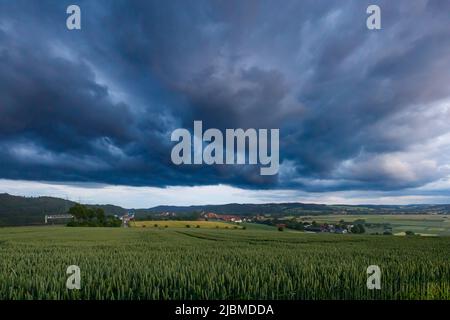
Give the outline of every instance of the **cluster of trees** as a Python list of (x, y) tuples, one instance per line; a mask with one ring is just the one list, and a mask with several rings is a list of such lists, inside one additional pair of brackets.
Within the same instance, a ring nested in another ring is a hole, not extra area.
[(69, 213), (73, 216), (73, 220), (68, 223), (67, 226), (78, 227), (76, 226), (91, 227), (120, 227), (122, 223), (121, 220), (116, 217), (112, 216), (107, 216), (102, 208), (91, 208), (80, 204), (76, 204), (70, 208)]
[[(285, 220), (281, 220), (276, 218), (274, 219), (267, 219), (262, 221), (258, 221), (258, 223), (269, 225), (277, 227), (280, 232), (285, 228), (302, 231), (305, 230), (306, 226), (310, 226), (314, 228), (324, 227), (326, 230), (328, 227), (328, 223), (320, 224), (315, 221), (309, 222), (296, 221), (295, 219)], [(366, 232), (364, 225), (365, 221), (361, 219), (353, 221), (354, 225), (350, 230), (351, 233), (362, 234)], [(346, 229), (350, 223), (349, 223), (342, 220), (335, 224), (334, 223), (335, 228)]]
[[(275, 226), (279, 228), (280, 229), (280, 225), (284, 225), (286, 228), (291, 229), (304, 231), (305, 226), (303, 222), (296, 221), (295, 219), (289, 220), (281, 220), (276, 218), (274, 219), (268, 219), (260, 221), (255, 221), (258, 223), (264, 224), (266, 225)], [(284, 229), (283, 226), (281, 229)], [(281, 231), (283, 231), (282, 230), (278, 230)]]
[(360, 234), (361, 234), (365, 233), (365, 229), (363, 224), (354, 224), (352, 228), (350, 229), (351, 233)]

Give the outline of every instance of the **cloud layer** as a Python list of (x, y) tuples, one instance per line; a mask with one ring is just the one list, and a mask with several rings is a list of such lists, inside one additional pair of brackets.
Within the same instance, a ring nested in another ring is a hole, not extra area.
[[(157, 187), (225, 184), (250, 189), (291, 189), (315, 192), (364, 190), (401, 192), (446, 180), (450, 173), (450, 32), (449, 1), (375, 1), (382, 9), (382, 30), (372, 31), (366, 28), (366, 7), (374, 1), (283, 1), (283, 6), (276, 1), (172, 1), (166, 4), (160, 1), (78, 1), (82, 11), (82, 31), (68, 31), (65, 26), (65, 9), (72, 2), (60, 1), (4, 1), (0, 4), (0, 178), (11, 179), (70, 182), (84, 182)], [(175, 166), (170, 161), (170, 132), (177, 127), (192, 128), (193, 120), (203, 120), (204, 127), (227, 128), (280, 128), (280, 174), (273, 177), (260, 177), (258, 168), (251, 166)]]

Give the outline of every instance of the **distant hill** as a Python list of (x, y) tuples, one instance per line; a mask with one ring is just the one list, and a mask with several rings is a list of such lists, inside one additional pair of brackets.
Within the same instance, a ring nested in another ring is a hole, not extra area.
[(316, 204), (294, 203), (278, 203), (256, 204), (242, 204), (232, 203), (234, 204), (214, 205), (186, 206), (159, 206), (147, 209), (139, 209), (135, 210), (137, 217), (158, 213), (169, 212), (177, 213), (181, 215), (196, 212), (211, 212), (223, 214), (246, 215), (266, 214), (277, 215), (312, 215), (335, 214), (414, 214), (422, 213), (427, 214), (450, 214), (450, 205), (430, 205), (426, 204), (414, 205), (332, 205)]
[(216, 205), (179, 206), (159, 206), (148, 209), (140, 209), (136, 210), (136, 214), (145, 213), (158, 213), (162, 212), (187, 213), (204, 211), (225, 214), (247, 215), (260, 214), (272, 214), (292, 211), (300, 208), (312, 211), (318, 211), (323, 212), (332, 210), (328, 206), (319, 204), (288, 203), (249, 204), (244, 204), (230, 203), (232, 204)]
[[(411, 205), (327, 205), (321, 204), (287, 203), (245, 204), (230, 203), (232, 204), (216, 205), (178, 206), (158, 206), (146, 209), (130, 209), (135, 212), (137, 218), (141, 218), (167, 212), (175, 213), (179, 216), (202, 212), (212, 212), (222, 214), (245, 215), (268, 214), (276, 216), (299, 215), (350, 214), (444, 214), (450, 214), (450, 205), (446, 204), (442, 205), (431, 205), (427, 204)], [(47, 214), (57, 214), (66, 213), (76, 202), (53, 197), (29, 197), (15, 196), (7, 194), (0, 194), (0, 226), (15, 225), (36, 225), (44, 223), (44, 216)], [(108, 215), (121, 215), (130, 210), (114, 205), (87, 205), (93, 207), (98, 207), (103, 208)]]
[[(3, 193), (4, 194), (0, 194), (0, 226), (15, 225), (35, 225), (44, 223), (44, 216), (47, 214), (59, 214), (66, 213), (76, 202), (53, 197), (29, 197), (15, 196)], [(109, 205), (89, 205), (92, 207), (100, 207), (104, 209), (106, 213), (110, 215), (126, 213), (126, 209), (117, 206)]]

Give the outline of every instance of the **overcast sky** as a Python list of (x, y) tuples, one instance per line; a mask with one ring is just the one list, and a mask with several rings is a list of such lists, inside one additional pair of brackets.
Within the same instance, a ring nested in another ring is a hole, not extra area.
[[(53, 195), (93, 203), (112, 203), (130, 207), (146, 207), (159, 204), (180, 204), (295, 201), (337, 203), (450, 203), (450, 1), (429, 0), (367, 1), (362, 0), (230, 1), (14, 1), (0, 0), (0, 192), (24, 195)], [(204, 128), (280, 128), (280, 172), (274, 176), (260, 176), (259, 167), (254, 165), (176, 166), (170, 162), (171, 147), (170, 134), (176, 128), (192, 129), (194, 120), (202, 120)], [(381, 6), (382, 30), (367, 30), (366, 9), (370, 3)], [(66, 7), (77, 3), (81, 9), (81, 30), (66, 29)]]

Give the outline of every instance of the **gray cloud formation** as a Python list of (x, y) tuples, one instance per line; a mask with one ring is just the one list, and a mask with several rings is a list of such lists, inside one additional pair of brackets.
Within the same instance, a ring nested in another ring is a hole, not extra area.
[[(348, 190), (400, 190), (419, 186), (448, 177), (450, 150), (450, 88), (450, 33), (449, 2), (417, 0), (413, 1), (376, 1), (382, 8), (382, 31), (367, 31), (365, 10), (373, 1), (286, 1), (281, 5), (276, 1), (173, 1), (168, 4), (156, 1), (79, 1), (82, 11), (82, 31), (69, 32), (65, 27), (65, 9), (70, 2), (43, 1), (32, 4), (26, 1), (0, 2), (0, 177), (11, 179), (78, 181), (147, 186), (226, 184), (249, 188), (294, 188), (309, 191)], [(178, 167), (170, 164), (170, 132), (177, 127), (192, 127), (193, 120), (203, 120), (205, 127), (230, 128), (281, 128), (281, 173), (274, 177), (260, 177), (258, 169), (251, 166), (206, 166)]]

